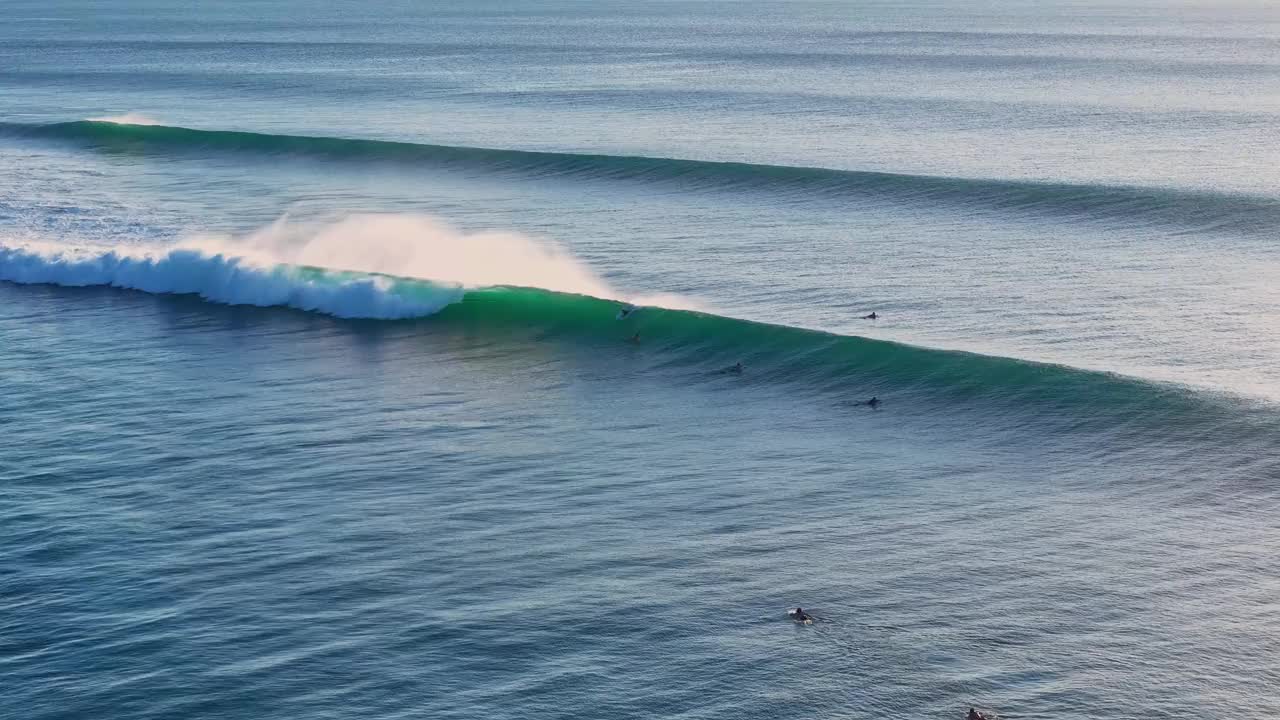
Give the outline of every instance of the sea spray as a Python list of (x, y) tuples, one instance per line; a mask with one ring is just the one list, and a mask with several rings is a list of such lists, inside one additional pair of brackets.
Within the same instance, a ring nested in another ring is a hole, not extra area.
[(208, 255), (222, 255), (246, 259), (265, 266), (282, 264), (387, 275), (455, 284), (470, 288), (504, 285), (522, 286), (608, 298), (622, 297), (619, 293), (570, 252), (549, 240), (536, 239), (514, 232), (464, 232), (438, 218), (420, 214), (355, 214), (327, 224), (297, 223), (283, 219), (243, 236), (201, 236), (182, 241), (178, 247)]
[(66, 244), (9, 241), (0, 244), (0, 280), (73, 286), (104, 285), (156, 293), (193, 294), (218, 303), (292, 307), (347, 318), (395, 319), (430, 315), (461, 298), (466, 288), (507, 285), (535, 287), (607, 298), (620, 295), (583, 263), (556, 245), (514, 233), (465, 233), (438, 219), (422, 215), (353, 215), (328, 224), (293, 223), (283, 219), (244, 236), (196, 235), (169, 246)]
[(160, 126), (162, 123), (144, 114), (135, 112), (128, 112), (120, 115), (89, 118), (89, 122), (107, 123), (119, 125), (148, 126)]

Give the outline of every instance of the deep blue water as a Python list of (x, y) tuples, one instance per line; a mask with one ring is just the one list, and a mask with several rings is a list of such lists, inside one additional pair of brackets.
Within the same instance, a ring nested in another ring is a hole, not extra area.
[[(13, 2), (0, 29), (0, 718), (959, 718), (973, 704), (1003, 718), (1273, 718), (1279, 713), (1280, 465), (1280, 257), (1280, 11), (1264, 2), (617, 2), (428, 3), (230, 2), (195, 8), (132, 0)], [(796, 604), (819, 616), (811, 627), (787, 620)]]

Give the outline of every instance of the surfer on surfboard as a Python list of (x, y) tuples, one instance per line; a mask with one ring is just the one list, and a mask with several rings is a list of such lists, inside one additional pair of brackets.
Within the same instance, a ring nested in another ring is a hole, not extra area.
[(800, 607), (796, 607), (795, 609), (788, 612), (788, 614), (795, 622), (805, 624), (812, 624), (813, 618)]

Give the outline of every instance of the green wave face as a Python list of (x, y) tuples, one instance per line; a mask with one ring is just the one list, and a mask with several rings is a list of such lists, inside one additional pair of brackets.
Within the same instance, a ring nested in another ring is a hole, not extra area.
[(1194, 434), (1208, 427), (1235, 426), (1244, 438), (1277, 430), (1272, 413), (1253, 414), (1247, 422), (1239, 400), (1112, 374), (964, 352), (942, 350), (742, 320), (697, 312), (646, 307), (618, 321), (619, 302), (533, 289), (504, 287), (468, 291), (460, 302), (448, 306), (428, 321), (494, 337), (533, 332), (544, 342), (586, 344), (594, 348), (624, 348), (632, 334), (640, 333), (639, 349), (663, 365), (694, 376), (708, 376), (740, 360), (748, 367), (743, 380), (785, 387), (791, 392), (840, 405), (861, 402), (874, 395), (891, 402), (908, 403), (942, 412), (978, 412), (994, 423), (1047, 422), (1064, 429), (1158, 430), (1167, 435)]

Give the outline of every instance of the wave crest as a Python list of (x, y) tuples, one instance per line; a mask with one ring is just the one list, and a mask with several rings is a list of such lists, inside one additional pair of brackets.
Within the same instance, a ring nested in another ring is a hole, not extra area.
[(179, 248), (158, 252), (79, 248), (72, 250), (29, 247), (0, 247), (0, 279), (25, 284), (53, 284), (67, 286), (109, 286), (165, 294), (194, 294), (210, 301), (234, 305), (283, 306), (346, 318), (406, 318), (430, 315), (463, 297), (462, 287), (421, 283), (410, 285), (380, 276), (359, 276), (286, 266), (258, 267), (240, 258)]
[(326, 224), (292, 222), (284, 219), (241, 237), (201, 236), (184, 241), (178, 246), (211, 255), (220, 254), (244, 259), (263, 266), (284, 265), (326, 268), (427, 280), (474, 288), (504, 285), (523, 286), (598, 297), (620, 297), (618, 292), (566, 249), (550, 241), (511, 232), (465, 232), (435, 217), (419, 214), (354, 214)]
[(559, 246), (513, 233), (465, 233), (437, 219), (419, 215), (354, 215), (323, 225), (280, 221), (243, 236), (196, 236), (167, 247), (74, 245), (43, 243), (0, 243), (0, 280), (70, 286), (111, 286), (154, 293), (193, 294), (223, 304), (289, 307), (347, 318), (395, 319), (430, 315), (462, 298), (467, 288), (517, 286), (599, 297), (621, 296), (587, 266)]
[(149, 126), (160, 126), (162, 123), (141, 113), (132, 112), (128, 112), (120, 115), (89, 118), (88, 121), (93, 122), (108, 123), (118, 125)]

